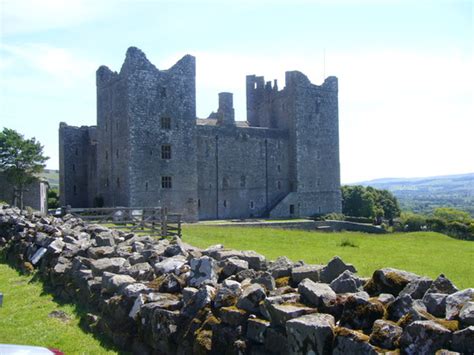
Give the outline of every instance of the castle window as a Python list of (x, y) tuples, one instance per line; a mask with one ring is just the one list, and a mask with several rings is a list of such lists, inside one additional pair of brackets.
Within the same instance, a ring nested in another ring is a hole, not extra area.
[(229, 188), (229, 181), (228, 177), (223, 177), (222, 183), (223, 189)]
[(277, 171), (280, 172), (281, 172), (281, 166), (279, 163), (277, 166)]
[(167, 96), (167, 91), (165, 87), (162, 87), (160, 90), (160, 95), (162, 98), (166, 98)]
[(119, 155), (119, 151), (120, 150), (116, 149), (116, 156), (118, 159)]
[(250, 201), (249, 205), (250, 209), (254, 209), (255, 205), (254, 206), (254, 201)]
[(321, 183), (320, 178), (318, 178), (316, 183), (318, 187), (319, 185), (320, 187), (320, 181)]
[(108, 152), (106, 149), (105, 154), (105, 159), (108, 160)]
[(72, 171), (75, 172), (76, 171), (75, 164), (72, 164)]
[(151, 157), (153, 154), (153, 150), (150, 150), (149, 153)]
[(240, 187), (246, 187), (246, 176), (244, 175), (243, 174), (240, 178)]
[(120, 188), (120, 178), (118, 177), (117, 176), (116, 181), (117, 188)]
[(171, 145), (167, 144), (165, 144), (161, 146), (161, 158), (164, 159), (171, 159)]
[(169, 117), (161, 117), (161, 128), (164, 129), (171, 129), (171, 118)]
[(321, 206), (318, 206), (318, 212), (320, 215), (321, 211)]
[(294, 204), (290, 204), (289, 207), (289, 211), (290, 215), (293, 215), (295, 212), (295, 206)]
[(227, 201), (225, 200), (224, 199), (223, 204), (224, 208), (227, 208)]
[(198, 203), (198, 208), (202, 207), (201, 206), (201, 202), (199, 198), (198, 201), (197, 205)]
[(76, 195), (77, 195), (77, 188), (75, 184), (73, 187), (73, 194)]
[(162, 176), (161, 179), (161, 184), (162, 188), (164, 188), (168, 189), (172, 188), (172, 177), (170, 176)]
[(148, 182), (146, 182), (145, 185), (145, 191), (148, 191)]
[(116, 130), (120, 129), (119, 128), (119, 123), (120, 122), (116, 121)]
[(106, 179), (105, 187), (109, 187), (109, 178)]
[(278, 180), (277, 183), (277, 189), (280, 190), (281, 190), (281, 181)]

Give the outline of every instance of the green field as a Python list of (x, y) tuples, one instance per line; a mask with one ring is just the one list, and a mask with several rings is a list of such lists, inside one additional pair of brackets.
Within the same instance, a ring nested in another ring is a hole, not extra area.
[[(303, 260), (307, 263), (327, 263), (333, 256), (338, 255), (346, 262), (354, 264), (361, 276), (371, 276), (374, 270), (386, 267), (392, 267), (402, 269), (434, 278), (443, 273), (449, 278), (460, 288), (474, 287), (474, 242), (457, 240), (441, 234), (432, 232), (400, 233), (377, 235), (351, 232), (337, 233), (330, 233), (294, 231), (265, 228), (220, 227), (188, 225), (183, 228), (183, 240), (191, 244), (203, 248), (216, 244), (222, 244), (227, 247), (242, 250), (254, 250), (271, 259), (284, 255), (295, 261)], [(348, 241), (357, 247), (340, 246), (342, 241)]]
[[(102, 342), (89, 333), (84, 332), (79, 325), (81, 311), (74, 306), (69, 304), (62, 305), (54, 301), (53, 297), (43, 289), (43, 283), (33, 280), (32, 276), (23, 276), (0, 260), (0, 290), (3, 294), (3, 305), (0, 309), (0, 343), (32, 345), (61, 349), (65, 354), (117, 354)], [(52, 318), (47, 315), (54, 311), (63, 311), (67, 315), (64, 319)]]

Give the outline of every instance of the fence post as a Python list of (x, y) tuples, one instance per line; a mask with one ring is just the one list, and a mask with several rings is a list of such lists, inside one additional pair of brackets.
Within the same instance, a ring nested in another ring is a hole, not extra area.
[(162, 207), (161, 209), (161, 237), (166, 237), (168, 233), (167, 232), (167, 215), (164, 209)]

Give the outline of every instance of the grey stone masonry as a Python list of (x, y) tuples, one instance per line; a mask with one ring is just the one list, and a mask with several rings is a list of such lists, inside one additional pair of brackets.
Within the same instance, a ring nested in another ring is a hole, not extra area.
[(335, 77), (328, 77), (321, 86), (312, 84), (304, 74), (294, 71), (286, 73), (286, 86), (279, 91), (277, 83), (265, 82), (263, 77), (247, 76), (247, 122), (236, 121), (232, 93), (225, 92), (219, 93), (218, 108), (205, 119), (196, 118), (196, 81), (195, 58), (187, 54), (168, 70), (159, 70), (149, 61), (141, 50), (131, 46), (127, 51), (121, 70), (117, 73), (102, 65), (97, 71), (97, 126), (80, 128), (61, 123), (59, 134), (61, 203), (77, 207), (112, 206), (161, 206), (173, 212), (183, 214), (186, 220), (261, 217), (293, 217), (315, 215), (341, 211), (338, 123), (338, 83)]

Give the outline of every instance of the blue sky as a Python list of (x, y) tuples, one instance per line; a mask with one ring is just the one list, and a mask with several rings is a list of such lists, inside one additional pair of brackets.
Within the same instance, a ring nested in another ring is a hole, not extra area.
[(93, 125), (96, 119), (95, 86), (95, 70), (102, 64), (119, 71), (128, 46), (138, 46), (158, 68), (165, 69), (187, 53), (197, 57), (197, 115), (203, 118), (216, 109), (218, 91), (233, 91), (237, 119), (245, 120), (245, 74), (265, 75), (267, 80), (278, 79), (280, 88), (284, 86), (284, 71), (301, 70), (316, 84), (322, 83), (324, 76), (334, 75), (339, 78), (341, 165), (342, 182), (351, 182), (384, 177), (410, 177), (474, 172), (474, 99), (472, 1), (351, 1), (347, 0), (283, 1), (176, 1), (0, 0), (1, 39), (0, 44), (0, 126), (14, 128), (28, 137), (35, 136), (44, 144), (49, 168), (58, 168), (57, 131), (61, 120), (73, 125)]

